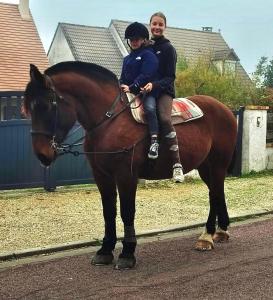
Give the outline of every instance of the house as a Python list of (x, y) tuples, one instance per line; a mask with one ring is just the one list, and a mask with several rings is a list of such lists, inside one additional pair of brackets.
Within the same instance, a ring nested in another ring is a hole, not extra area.
[(29, 67), (30, 63), (36, 64), (41, 70), (45, 70), (49, 65), (47, 57), (32, 17), (29, 10), (29, 0), (20, 0), (19, 4), (14, 4), (0, 3), (0, 39), (1, 43), (0, 60), (0, 120), (3, 120), (20, 117), (20, 106), (18, 103), (18, 97), (20, 98), (29, 80)]
[[(119, 76), (121, 71), (123, 57), (129, 54), (129, 49), (124, 36), (125, 29), (131, 22), (116, 20), (111, 20), (109, 27), (105, 28), (64, 23), (59, 23), (52, 42), (48, 52), (48, 56), (50, 65), (63, 61), (72, 60), (77, 60), (99, 64), (109, 69)], [(249, 83), (250, 78), (240, 63), (240, 61), (234, 50), (229, 47), (222, 36), (220, 32), (213, 32), (211, 27), (203, 27), (202, 30), (194, 30), (171, 27), (166, 28), (166, 37), (169, 38), (176, 49), (179, 56), (183, 56), (190, 62), (196, 61), (200, 56), (209, 55), (213, 63), (218, 69), (222, 73), (226, 71), (235, 73)]]

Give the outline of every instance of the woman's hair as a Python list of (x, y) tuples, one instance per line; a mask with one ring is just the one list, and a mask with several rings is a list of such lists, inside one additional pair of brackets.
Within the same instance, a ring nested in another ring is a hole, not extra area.
[(164, 21), (165, 22), (165, 26), (167, 26), (166, 16), (161, 12), (157, 12), (153, 14), (150, 19), (150, 24), (151, 22), (153, 18), (153, 17), (158, 16), (156, 17), (161, 17)]

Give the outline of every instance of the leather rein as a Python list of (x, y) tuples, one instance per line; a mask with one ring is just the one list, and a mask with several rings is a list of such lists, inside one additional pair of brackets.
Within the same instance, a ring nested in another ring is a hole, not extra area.
[[(84, 154), (113, 154), (124, 153), (128, 152), (133, 149), (139, 143), (147, 137), (142, 138), (128, 148), (123, 148), (119, 150), (113, 151), (83, 151), (71, 150), (75, 147), (83, 145), (83, 141), (86, 135), (84, 135), (72, 143), (59, 143), (57, 140), (57, 135), (56, 133), (58, 124), (57, 123), (59, 111), (58, 106), (59, 101), (66, 101), (62, 96), (58, 94), (54, 86), (51, 78), (46, 75), (50, 82), (50, 86), (49, 88), (53, 94), (53, 100), (50, 102), (55, 110), (54, 126), (53, 132), (38, 130), (30, 130), (31, 135), (43, 135), (51, 138), (50, 142), (50, 146), (57, 154), (59, 156), (70, 153), (76, 156)], [(128, 109), (135, 100), (135, 99), (141, 95), (145, 95), (144, 93), (140, 93), (135, 96), (129, 101), (125, 103), (122, 97), (121, 90), (112, 103), (110, 107), (103, 116), (102, 118), (91, 130), (87, 131), (87, 134), (90, 135), (101, 126), (108, 121), (112, 120)], [(75, 134), (83, 126), (78, 126), (73, 132), (64, 138), (66, 139)], [(115, 111), (117, 105), (121, 101), (124, 105), (122, 109), (116, 112)], [(138, 106), (132, 108), (135, 109), (140, 106)]]

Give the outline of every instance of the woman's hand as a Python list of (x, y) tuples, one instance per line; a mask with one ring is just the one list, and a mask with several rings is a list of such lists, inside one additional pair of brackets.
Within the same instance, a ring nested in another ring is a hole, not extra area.
[(141, 90), (146, 92), (150, 92), (153, 88), (153, 84), (150, 82), (146, 84)]
[(120, 85), (122, 91), (126, 93), (126, 92), (130, 92), (129, 86), (127, 85), (121, 84), (123, 85)]

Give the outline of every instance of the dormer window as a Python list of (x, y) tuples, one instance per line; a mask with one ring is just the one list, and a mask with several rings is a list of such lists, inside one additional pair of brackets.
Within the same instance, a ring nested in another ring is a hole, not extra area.
[(233, 60), (225, 60), (224, 63), (224, 74), (228, 74), (235, 75), (236, 69), (236, 64), (237, 62)]
[(213, 64), (221, 75), (230, 75), (235, 76), (236, 72), (236, 65), (239, 60), (238, 56), (235, 53), (233, 49), (231, 49), (229, 50), (215, 51), (212, 61)]

